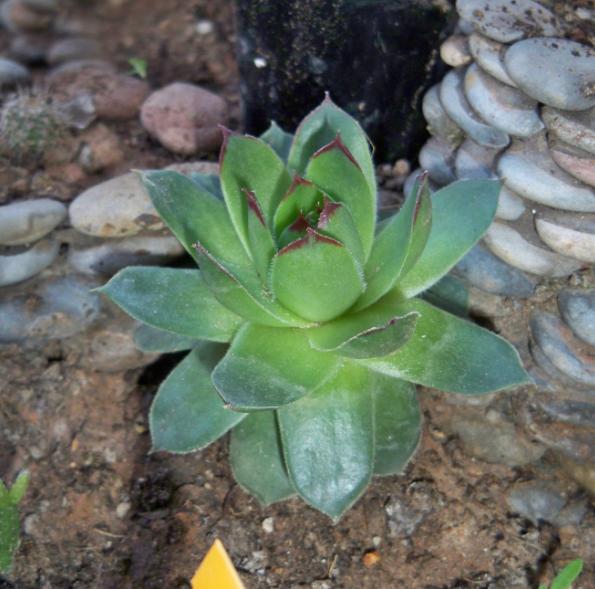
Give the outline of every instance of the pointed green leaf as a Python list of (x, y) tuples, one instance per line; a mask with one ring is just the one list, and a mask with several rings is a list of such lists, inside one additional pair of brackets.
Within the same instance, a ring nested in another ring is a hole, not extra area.
[(417, 180), (413, 189), (401, 208), (394, 216), (387, 220), (376, 237), (369, 257), (364, 268), (367, 285), (366, 290), (354, 306), (355, 310), (362, 309), (377, 301), (394, 286), (406, 267), (419, 257), (428, 237), (431, 224), (431, 206), (430, 195), (426, 184)]
[(221, 184), (230, 218), (239, 238), (246, 250), (250, 251), (247, 222), (248, 216), (248, 206), (242, 191), (253, 192), (259, 204), (268, 227), (272, 229), (273, 215), (282, 197), (289, 187), (291, 180), (282, 160), (265, 142), (254, 137), (227, 134), (221, 152), (220, 174)]
[(286, 466), (291, 480), (298, 493), (306, 502), (336, 520), (355, 502), (364, 491), (372, 475), (374, 460), (374, 432), (372, 394), (374, 375), (363, 367), (347, 361), (334, 377), (316, 391), (294, 403), (282, 407), (277, 411)]
[(230, 451), (230, 461), (234, 477), (240, 486), (244, 488), (256, 497), (261, 504), (266, 505), (285, 499), (296, 493), (288, 477), (283, 458), (280, 439), (275, 412), (270, 410), (252, 413), (232, 430), (231, 434)]
[(329, 320), (341, 314), (351, 306), (362, 292), (364, 287), (361, 270), (353, 256), (342, 243), (308, 228), (306, 237), (293, 242), (279, 251), (273, 259), (271, 270), (271, 281), (274, 294), (281, 304), (305, 319), (316, 322)]
[(340, 137), (336, 139), (316, 152), (311, 158), (306, 171), (306, 178), (310, 180), (334, 200), (345, 204), (350, 211), (360, 236), (365, 256), (369, 255), (373, 243), (376, 218), (376, 193), (372, 191), (358, 162), (343, 143)]
[(253, 192), (244, 190), (243, 193), (246, 199), (248, 207), (248, 214), (247, 223), (249, 244), (254, 266), (263, 282), (267, 282), (268, 278), (270, 262), (276, 250), (272, 234), (267, 226), (260, 206)]
[(220, 437), (247, 416), (226, 408), (212, 384), (210, 376), (210, 368), (201, 355), (206, 352), (197, 349), (190, 352), (186, 357), (169, 375), (162, 383), (153, 402), (149, 417), (153, 451), (163, 450), (176, 453), (188, 453), (205, 447)]
[(247, 324), (238, 332), (225, 356), (213, 371), (212, 380), (223, 399), (235, 409), (246, 411), (272, 409), (294, 401), (313, 391), (333, 374), (337, 364), (337, 357), (314, 350), (310, 347), (307, 337), (301, 329), (281, 329), (252, 324)]
[(17, 504), (21, 502), (27, 490), (30, 480), (30, 472), (25, 470), (20, 472), (17, 477), (8, 493), (10, 499), (13, 503)]
[(446, 275), (431, 287), (420, 295), (424, 300), (441, 309), (463, 318), (468, 318), (469, 314), (469, 292), (464, 282), (451, 275)]
[(395, 311), (395, 306), (393, 298), (387, 298), (379, 301), (370, 307), (354, 313), (349, 313), (320, 326), (311, 328), (306, 331), (311, 344), (314, 348), (323, 351), (332, 351), (341, 355), (357, 358), (366, 358), (387, 355), (406, 343), (413, 333), (418, 316), (417, 312), (409, 312), (401, 314)]
[(126, 267), (119, 272), (105, 285), (98, 290), (105, 294), (131, 316), (154, 327), (197, 339), (204, 339), (221, 342), (228, 342), (244, 320), (225, 307), (213, 296), (199, 270), (147, 267)]
[(204, 278), (215, 298), (245, 320), (271, 326), (308, 326), (312, 324), (300, 318), (274, 300), (270, 294), (264, 290), (261, 282), (254, 268), (233, 267), (222, 263), (211, 255), (201, 244), (197, 242), (197, 258)]
[(0, 480), (0, 572), (8, 572), (11, 567), (13, 556), (19, 544), (20, 519), (19, 515), (18, 504), (22, 499), (26, 491), (29, 480), (29, 473), (26, 471), (20, 473), (15, 482), (9, 491)]
[[(488, 393), (515, 386), (525, 385), (531, 382), (514, 347), (502, 338), (470, 322), (449, 314), (420, 299), (401, 301), (395, 296), (394, 311), (398, 314), (417, 311), (420, 315), (414, 334), (405, 345), (389, 356), (358, 361), (376, 371), (415, 383), (449, 392), (472, 394)], [(395, 295), (388, 295), (387, 302)]]
[(291, 170), (299, 174), (304, 174), (310, 158), (315, 152), (335, 139), (339, 134), (348, 150), (352, 153), (362, 170), (371, 193), (376, 194), (376, 185), (375, 172), (367, 136), (357, 121), (352, 117), (333, 103), (328, 94), (322, 104), (308, 115), (298, 127), (291, 148), (288, 160), (288, 165)]
[(250, 265), (250, 260), (237, 237), (226, 210), (224, 203), (189, 178), (177, 172), (164, 170), (141, 173), (141, 179), (157, 211), (174, 234), (190, 254), (194, 256), (193, 244), (199, 241), (213, 253), (217, 258), (241, 265)]
[(420, 293), (434, 284), (452, 268), (473, 246), (483, 235), (488, 228), (494, 216), (497, 206), (500, 183), (492, 180), (470, 180), (455, 182), (432, 194), (432, 228), (426, 246), (414, 267), (398, 281), (396, 288), (408, 298)]
[(298, 176), (295, 176), (290, 187), (279, 204), (274, 217), (274, 223), (276, 235), (280, 235), (283, 231), (297, 220), (301, 216), (305, 217), (310, 211), (318, 209), (322, 210), (324, 194), (313, 183)]
[(389, 475), (401, 473), (415, 452), (419, 444), (421, 436), (421, 413), (415, 385), (408, 382), (377, 373), (373, 395), (375, 420), (375, 458), (374, 473), (378, 475)]
[(181, 336), (171, 332), (156, 328), (146, 324), (142, 324), (134, 331), (134, 342), (137, 348), (144, 352), (151, 353), (168, 353), (189, 350), (195, 347), (199, 340), (186, 336)]
[(205, 191), (214, 197), (222, 201), (223, 201), (223, 194), (221, 188), (219, 177), (218, 175), (200, 173), (196, 172), (192, 172), (187, 175), (200, 189)]
[(564, 568), (556, 577), (552, 583), (550, 589), (569, 589), (574, 581), (576, 580), (581, 573), (583, 568), (583, 562), (580, 558), (572, 561), (567, 565)]
[(270, 146), (285, 164), (287, 162), (293, 138), (292, 134), (285, 132), (275, 121), (272, 121), (268, 129), (259, 137)]

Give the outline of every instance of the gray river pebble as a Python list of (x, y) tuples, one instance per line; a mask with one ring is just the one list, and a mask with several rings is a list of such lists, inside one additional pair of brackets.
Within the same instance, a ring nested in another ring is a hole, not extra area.
[(469, 50), (468, 41), (468, 37), (464, 35), (456, 34), (447, 38), (440, 46), (440, 57), (446, 64), (452, 67), (458, 67), (464, 65), (466, 65), (472, 61), (472, 57)]
[(503, 185), (500, 191), (498, 205), (496, 213), (496, 217), (505, 220), (515, 220), (521, 217), (526, 209), (524, 200), (511, 190), (505, 185)]
[(578, 180), (592, 187), (595, 187), (595, 155), (560, 142), (556, 142), (550, 145), (550, 153), (552, 158), (558, 166)]
[(439, 91), (439, 85), (434, 85), (424, 96), (422, 106), (423, 113), (429, 127), (431, 134), (436, 136), (453, 145), (457, 145), (463, 140), (463, 132), (449, 116), (444, 109), (440, 100)]
[(456, 180), (453, 166), (454, 162), (454, 147), (439, 138), (431, 137), (424, 145), (420, 151), (419, 156), (419, 161), (421, 168), (427, 170), (430, 178), (439, 185), (446, 185)]
[(34, 276), (52, 264), (58, 256), (59, 250), (59, 243), (51, 239), (46, 239), (37, 243), (31, 248), (23, 252), (12, 254), (4, 254), (0, 255), (0, 286), (6, 286), (18, 283), (28, 279)]
[(18, 63), (8, 59), (0, 58), (0, 89), (4, 89), (20, 85), (28, 84), (30, 80), (30, 74), (27, 68)]
[(595, 154), (595, 108), (580, 112), (575, 112), (563, 111), (548, 107), (543, 107), (541, 112), (542, 118), (549, 132), (559, 139), (579, 149)]
[(0, 207), (0, 245), (17, 245), (30, 243), (36, 241), (52, 231), (56, 227), (66, 218), (67, 210), (63, 203), (50, 199), (46, 198), (17, 202)]
[(455, 165), (456, 177), (459, 179), (489, 179), (497, 177), (494, 171), (494, 161), (500, 150), (482, 146), (470, 139), (466, 139), (456, 152)]
[(515, 82), (509, 76), (504, 66), (504, 54), (507, 46), (482, 36), (474, 32), (469, 38), (469, 45), (470, 51), (477, 64), (486, 72), (501, 82), (514, 87), (516, 86)]
[(572, 289), (565, 289), (560, 292), (558, 296), (558, 305), (563, 318), (577, 337), (589, 344), (595, 347), (595, 289), (586, 290)]
[(591, 264), (595, 263), (595, 223), (585, 223), (581, 230), (563, 223), (558, 222), (554, 219), (542, 218), (538, 216), (535, 222), (536, 231), (544, 243), (559, 254), (579, 260), (587, 264)]

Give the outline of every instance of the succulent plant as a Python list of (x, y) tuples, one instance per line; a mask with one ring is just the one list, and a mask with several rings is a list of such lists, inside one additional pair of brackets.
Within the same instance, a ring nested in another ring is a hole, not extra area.
[(26, 491), (29, 481), (29, 474), (26, 470), (19, 474), (10, 490), (0, 479), (0, 572), (7, 572), (11, 567), (14, 553), (18, 547), (19, 543), (20, 518), (18, 506)]
[(421, 178), (396, 215), (377, 223), (375, 173), (367, 139), (357, 122), (327, 99), (302, 122), (293, 138), (274, 125), (260, 139), (226, 132), (220, 160), (220, 178), (195, 174), (188, 177), (169, 171), (149, 171), (140, 175), (158, 212), (201, 269), (129, 267), (116, 274), (101, 290), (131, 315), (150, 326), (139, 333), (139, 342), (151, 350), (193, 349), (160, 386), (149, 417), (154, 450), (183, 453), (201, 449), (231, 430), (230, 458), (236, 481), (266, 504), (297, 494), (311, 505), (336, 519), (363, 493), (372, 476), (401, 472), (418, 446), (421, 422), (415, 384), (466, 394), (486, 393), (529, 382), (515, 349), (499, 336), (441, 309), (418, 296), (438, 282), (487, 230), (496, 209), (500, 183), (492, 181), (457, 182), (430, 196), (425, 180)]

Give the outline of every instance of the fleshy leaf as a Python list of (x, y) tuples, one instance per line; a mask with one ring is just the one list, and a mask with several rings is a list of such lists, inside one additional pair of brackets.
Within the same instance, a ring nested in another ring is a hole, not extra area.
[(286, 307), (305, 319), (316, 322), (329, 320), (339, 315), (350, 307), (362, 292), (364, 287), (362, 272), (353, 256), (342, 243), (308, 228), (306, 236), (289, 244), (278, 252), (273, 259), (271, 270), (271, 284), (276, 298)]
[(199, 340), (186, 336), (181, 336), (171, 332), (156, 328), (146, 324), (140, 324), (134, 332), (134, 342), (137, 348), (144, 352), (151, 353), (168, 353), (189, 350), (195, 347)]
[(223, 194), (221, 188), (219, 177), (218, 175), (195, 172), (192, 172), (187, 175), (200, 189), (207, 192), (212, 196), (222, 201), (223, 201)]
[(295, 176), (289, 189), (280, 202), (274, 217), (274, 223), (276, 235), (280, 235), (285, 229), (291, 225), (301, 216), (305, 217), (311, 210), (319, 208), (321, 211), (323, 204), (323, 193), (313, 183), (298, 176)]
[(188, 453), (205, 447), (220, 437), (235, 425), (245, 418), (246, 414), (239, 413), (225, 407), (223, 402), (211, 382), (209, 362), (204, 361), (205, 350), (196, 349), (191, 351), (186, 357), (169, 375), (162, 383), (153, 402), (149, 416), (152, 441), (154, 451), (164, 450), (176, 453)]
[(375, 458), (374, 473), (378, 475), (389, 475), (401, 473), (418, 447), (421, 435), (421, 413), (415, 385), (408, 382), (377, 373), (377, 377), (373, 391), (375, 422)]
[(218, 258), (238, 265), (249, 266), (250, 259), (238, 239), (230, 220), (224, 203), (189, 178), (177, 172), (165, 171), (152, 171), (141, 173), (141, 179), (158, 213), (189, 253), (194, 256), (193, 244), (199, 241)]
[(338, 360), (334, 355), (322, 353), (311, 348), (302, 329), (281, 329), (252, 324), (247, 324), (240, 329), (225, 356), (213, 371), (212, 380), (223, 399), (235, 409), (245, 411), (272, 409), (294, 401), (313, 391), (333, 374)]
[[(441, 310), (420, 299), (400, 301), (397, 296), (394, 306), (395, 313), (400, 314), (417, 311), (420, 315), (414, 333), (405, 345), (392, 354), (385, 357), (357, 361), (376, 371), (415, 383), (449, 392), (472, 394), (488, 393), (515, 386), (525, 385), (531, 382), (514, 347), (505, 340), (489, 331)], [(387, 303), (395, 295), (391, 294), (386, 297)]]
[(350, 211), (359, 233), (365, 256), (369, 255), (373, 243), (376, 218), (376, 191), (372, 192), (360, 165), (344, 144), (341, 138), (337, 137), (330, 143), (320, 149), (312, 156), (306, 171), (306, 178), (310, 180), (334, 200), (345, 204)]
[(372, 391), (374, 376), (364, 367), (347, 361), (334, 377), (313, 393), (292, 404), (282, 407), (277, 411), (285, 460), (290, 479), (300, 496), (310, 505), (336, 519), (358, 499), (365, 489), (372, 475), (374, 460), (374, 433)]
[(469, 314), (469, 292), (464, 282), (451, 275), (446, 275), (431, 287), (419, 296), (433, 305), (453, 314), (463, 318), (468, 318)]
[(237, 482), (257, 498), (261, 504), (266, 505), (285, 499), (296, 493), (287, 474), (282, 453), (280, 436), (274, 411), (262, 411), (249, 414), (247, 418), (234, 428), (232, 432), (229, 452), (232, 471)]
[(254, 137), (234, 135), (227, 133), (221, 152), (220, 172), (221, 184), (230, 217), (237, 234), (247, 251), (250, 251), (247, 222), (248, 206), (243, 191), (253, 192), (259, 204), (267, 226), (272, 229), (273, 215), (282, 197), (289, 187), (291, 180), (283, 162), (267, 143)]
[(500, 183), (492, 180), (470, 180), (455, 182), (432, 194), (432, 213), (433, 219), (431, 232), (422, 254), (413, 268), (398, 281), (396, 288), (408, 298), (420, 293), (434, 284), (448, 272), (473, 246), (483, 235), (491, 223), (497, 207)]
[(268, 129), (259, 137), (270, 146), (285, 164), (287, 162), (293, 138), (291, 134), (286, 132), (278, 125), (273, 120)]
[(431, 224), (431, 204), (429, 191), (426, 184), (417, 180), (413, 189), (401, 208), (394, 216), (388, 219), (374, 241), (371, 252), (364, 269), (367, 285), (366, 290), (354, 306), (355, 310), (362, 309), (377, 301), (394, 286), (406, 267), (411, 265), (419, 256), (427, 240)]
[(13, 556), (19, 544), (20, 520), (18, 505), (25, 493), (29, 482), (29, 475), (28, 471), (23, 471), (18, 476), (11, 489), (7, 489), (3, 482), (0, 479), (0, 572), (8, 572), (11, 567)]
[(267, 282), (270, 263), (276, 249), (272, 234), (267, 226), (260, 206), (253, 192), (249, 191), (243, 191), (245, 197), (248, 205), (247, 223), (249, 244), (254, 266), (263, 282)]
[(288, 165), (291, 170), (299, 174), (304, 174), (310, 158), (315, 152), (332, 141), (340, 134), (345, 145), (355, 158), (362, 170), (371, 193), (376, 194), (376, 183), (374, 166), (371, 157), (369, 144), (366, 134), (356, 120), (336, 105), (327, 94), (324, 101), (301, 122), (294, 137), (288, 160)]
[(220, 342), (228, 342), (244, 320), (222, 305), (212, 294), (199, 270), (139, 266), (125, 268), (117, 273), (109, 282), (98, 290), (105, 294), (131, 316), (154, 327), (184, 336)]
[(215, 259), (200, 243), (196, 243), (197, 256), (204, 278), (215, 298), (223, 305), (248, 321), (271, 326), (300, 326), (305, 327), (312, 324), (300, 318), (275, 301), (264, 289), (256, 272), (253, 267), (246, 268), (230, 267)]

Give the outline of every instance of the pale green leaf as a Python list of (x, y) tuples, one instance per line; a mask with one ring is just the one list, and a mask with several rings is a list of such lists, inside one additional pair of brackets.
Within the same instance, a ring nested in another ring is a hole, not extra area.
[(287, 162), (293, 138), (291, 134), (286, 132), (273, 121), (268, 129), (259, 137), (270, 146), (285, 164)]

